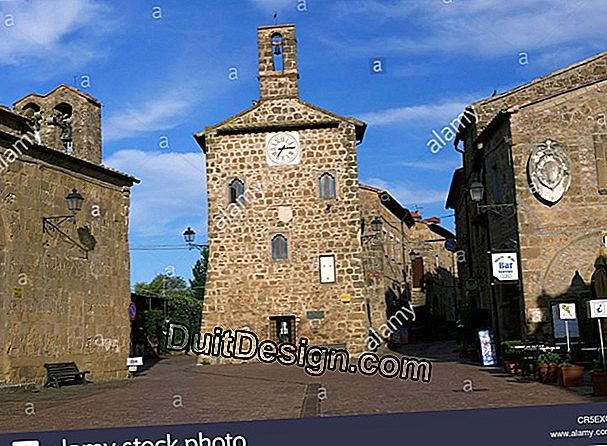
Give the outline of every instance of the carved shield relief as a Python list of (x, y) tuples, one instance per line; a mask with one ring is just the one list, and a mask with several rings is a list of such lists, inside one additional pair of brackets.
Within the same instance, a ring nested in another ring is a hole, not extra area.
[(557, 203), (569, 189), (571, 182), (571, 161), (568, 154), (562, 145), (552, 140), (547, 140), (546, 142), (538, 145), (531, 153), (528, 160), (527, 167), (528, 179), (531, 191), (536, 197), (545, 204), (551, 206)]

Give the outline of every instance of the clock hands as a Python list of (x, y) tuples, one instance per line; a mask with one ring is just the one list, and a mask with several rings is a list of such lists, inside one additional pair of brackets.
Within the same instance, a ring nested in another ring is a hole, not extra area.
[(295, 149), (297, 147), (293, 146), (287, 146), (285, 145), (277, 149), (278, 151), (277, 157), (281, 157), (280, 156), (282, 152), (282, 151), (287, 150)]

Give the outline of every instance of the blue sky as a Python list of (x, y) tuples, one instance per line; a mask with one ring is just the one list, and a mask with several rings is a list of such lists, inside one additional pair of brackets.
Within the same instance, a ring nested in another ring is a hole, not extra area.
[[(603, 0), (215, 0), (96, 1), (88, 0), (0, 0), (0, 104), (10, 104), (30, 92), (46, 93), (62, 82), (79, 87), (103, 102), (104, 163), (141, 178), (142, 184), (133, 187), (130, 236), (131, 245), (181, 244), (184, 227), (194, 226), (200, 242), (206, 239), (206, 195), (203, 156), (191, 135), (248, 107), (258, 97), (256, 27), (273, 23), (272, 14), (277, 11), (279, 23), (297, 24), (302, 99), (342, 115), (358, 117), (370, 125), (359, 151), (360, 181), (388, 189), (410, 210), (419, 209), (425, 217), (449, 215), (443, 206), (453, 170), (461, 160), (450, 144), (435, 154), (428, 149), (428, 141), (472, 101), (508, 89), (607, 49), (607, 2)], [(168, 269), (188, 278), (197, 253), (188, 251), (134, 251), (131, 258), (133, 282), (148, 279)], [(385, 63), (383, 73), (373, 74), (370, 68), (371, 60), (379, 58)], [(238, 69), (238, 80), (227, 77), (231, 67)], [(90, 79), (90, 87), (82, 88), (83, 75)], [(452, 228), (452, 218), (443, 218), (443, 224)]]

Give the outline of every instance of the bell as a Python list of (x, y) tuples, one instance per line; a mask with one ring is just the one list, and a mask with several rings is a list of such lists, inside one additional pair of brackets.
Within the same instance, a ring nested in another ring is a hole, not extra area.
[(280, 45), (274, 45), (274, 52), (273, 50), (274, 55), (278, 56), (282, 54), (281, 53)]

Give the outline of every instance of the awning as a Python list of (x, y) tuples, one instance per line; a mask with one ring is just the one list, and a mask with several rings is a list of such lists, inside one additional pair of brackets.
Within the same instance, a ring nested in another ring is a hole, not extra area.
[(436, 234), (446, 239), (456, 239), (456, 235), (444, 227), (440, 225), (433, 223), (431, 223), (427, 225), (429, 229)]

